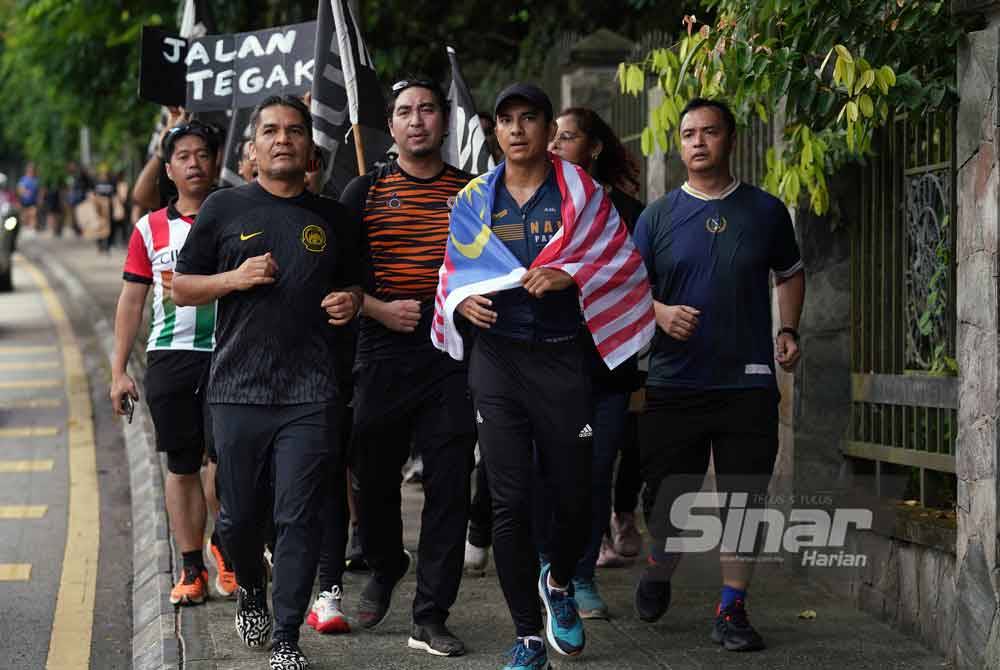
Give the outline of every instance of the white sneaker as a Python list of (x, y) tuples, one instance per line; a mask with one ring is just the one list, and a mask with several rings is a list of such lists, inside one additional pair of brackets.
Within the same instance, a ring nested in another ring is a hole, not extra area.
[(465, 545), (464, 566), (467, 573), (474, 576), (483, 576), (489, 561), (489, 547), (478, 547), (472, 544), (467, 540)]
[(321, 592), (312, 606), (307, 617), (307, 623), (320, 633), (325, 634), (350, 633), (350, 626), (341, 608), (342, 592), (340, 586), (333, 586), (331, 590)]

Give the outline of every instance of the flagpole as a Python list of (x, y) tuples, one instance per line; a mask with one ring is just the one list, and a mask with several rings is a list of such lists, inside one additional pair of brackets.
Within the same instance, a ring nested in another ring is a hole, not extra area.
[(352, 126), (352, 132), (353, 136), (359, 175), (364, 175), (366, 172), (366, 164), (361, 129), (359, 124), (355, 123)]

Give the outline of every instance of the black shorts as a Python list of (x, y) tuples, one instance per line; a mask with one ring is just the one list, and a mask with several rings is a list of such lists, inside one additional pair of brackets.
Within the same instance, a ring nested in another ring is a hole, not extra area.
[(169, 471), (175, 474), (193, 474), (201, 468), (203, 453), (215, 454), (204, 384), (212, 355), (207, 352), (155, 350), (148, 353), (145, 381), (147, 402), (156, 432), (157, 450), (167, 453)]
[(716, 488), (719, 493), (747, 493), (746, 508), (763, 507), (778, 451), (778, 392), (774, 389), (749, 389), (690, 391), (651, 386), (646, 389), (646, 408), (639, 418), (640, 463), (644, 483), (643, 501), (648, 527), (655, 538), (676, 536), (682, 529), (670, 521), (673, 504), (682, 494), (700, 491), (712, 455), (716, 477)]

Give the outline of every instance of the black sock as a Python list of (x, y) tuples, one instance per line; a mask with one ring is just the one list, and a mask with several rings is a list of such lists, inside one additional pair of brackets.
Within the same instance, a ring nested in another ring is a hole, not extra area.
[(182, 553), (182, 559), (184, 568), (193, 568), (199, 570), (204, 570), (205, 568), (202, 549)]

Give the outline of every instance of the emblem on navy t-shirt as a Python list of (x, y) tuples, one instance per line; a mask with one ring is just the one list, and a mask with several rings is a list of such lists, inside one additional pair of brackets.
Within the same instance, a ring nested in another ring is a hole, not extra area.
[(728, 223), (724, 216), (719, 215), (718, 217), (711, 217), (706, 220), (706, 230), (714, 234), (718, 234), (723, 232), (726, 230)]

